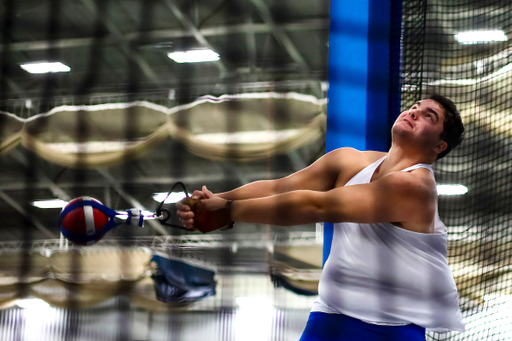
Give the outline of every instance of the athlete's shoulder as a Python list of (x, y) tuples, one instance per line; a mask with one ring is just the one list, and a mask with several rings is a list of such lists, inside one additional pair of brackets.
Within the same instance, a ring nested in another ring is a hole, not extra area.
[(349, 180), (360, 171), (369, 165), (373, 163), (386, 155), (386, 153), (370, 151), (362, 151), (352, 148), (340, 148), (330, 152), (333, 153), (329, 156), (333, 161), (331, 162), (336, 163), (338, 176), (336, 182), (335, 187), (344, 186), (348, 180)]
[(425, 168), (418, 168), (411, 171), (393, 171), (386, 175), (380, 179), (396, 192), (407, 197), (411, 196), (421, 201), (427, 211), (428, 204), (435, 204), (437, 200), (437, 190), (435, 180), (429, 170)]
[(327, 159), (331, 162), (336, 164), (342, 169), (353, 171), (359, 171), (365, 167), (373, 163), (386, 155), (386, 153), (371, 151), (361, 151), (353, 148), (347, 147), (336, 149), (330, 152), (325, 155)]
[(366, 152), (362, 152), (367, 162), (371, 163), (370, 164), (382, 158), (388, 154), (384, 152), (374, 151), (364, 151)]
[(432, 173), (428, 168), (421, 167), (408, 172), (400, 172), (402, 173), (406, 173), (405, 176), (413, 177), (418, 183), (422, 186), (423, 190), (429, 193), (430, 197), (436, 199), (437, 197), (437, 188), (435, 179)]
[(334, 150), (328, 153), (334, 156), (339, 157), (354, 159), (364, 161), (369, 161), (370, 163), (374, 162), (383, 157), (388, 153), (373, 151), (361, 151), (354, 148), (348, 147), (343, 147)]

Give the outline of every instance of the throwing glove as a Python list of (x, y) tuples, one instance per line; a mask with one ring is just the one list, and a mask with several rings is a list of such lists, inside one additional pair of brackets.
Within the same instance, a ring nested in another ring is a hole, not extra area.
[(232, 228), (234, 224), (231, 219), (230, 212), (230, 206), (231, 202), (229, 201), (225, 208), (220, 209), (215, 211), (208, 211), (203, 203), (199, 199), (195, 199), (189, 197), (182, 199), (182, 203), (189, 206), (194, 213), (194, 229), (203, 233), (207, 233), (219, 229), (224, 228), (228, 229)]

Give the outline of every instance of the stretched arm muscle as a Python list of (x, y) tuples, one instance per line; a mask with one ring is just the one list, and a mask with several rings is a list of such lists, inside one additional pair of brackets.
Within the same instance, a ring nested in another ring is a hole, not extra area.
[(433, 211), (434, 207), (431, 192), (426, 184), (416, 181), (412, 174), (400, 173), (389, 175), (377, 181), (367, 184), (336, 188), (326, 192), (303, 190), (294, 191), (263, 198), (235, 201), (232, 206), (232, 219), (236, 221), (269, 224), (287, 226), (304, 224), (316, 222), (354, 222), (365, 223), (388, 222), (404, 222), (415, 218), (419, 211), (422, 215), (425, 210)]

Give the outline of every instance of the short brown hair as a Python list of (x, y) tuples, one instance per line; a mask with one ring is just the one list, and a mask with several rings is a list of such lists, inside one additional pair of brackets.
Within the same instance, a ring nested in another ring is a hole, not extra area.
[(438, 160), (442, 158), (447, 155), (450, 151), (456, 147), (463, 141), (464, 137), (464, 126), (460, 114), (455, 105), (451, 100), (441, 95), (437, 94), (431, 94), (427, 99), (433, 100), (442, 106), (444, 109), (445, 118), (443, 124), (443, 130), (440, 135), (440, 139), (447, 143), (447, 148), (443, 152), (439, 153), (437, 158)]

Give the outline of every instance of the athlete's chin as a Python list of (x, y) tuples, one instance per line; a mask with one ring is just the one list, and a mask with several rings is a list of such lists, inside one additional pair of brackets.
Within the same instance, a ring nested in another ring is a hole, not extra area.
[[(412, 138), (412, 132), (410, 128), (410, 126), (406, 125), (397, 125), (395, 124), (392, 129), (392, 134), (394, 138), (396, 137), (405, 138), (409, 139)], [(409, 129), (406, 128), (408, 128), (409, 126)]]
[(412, 131), (410, 130), (400, 128), (400, 129), (393, 130), (392, 138), (393, 144), (398, 145), (400, 145), (409, 148), (413, 147), (418, 145), (418, 137), (414, 135)]

